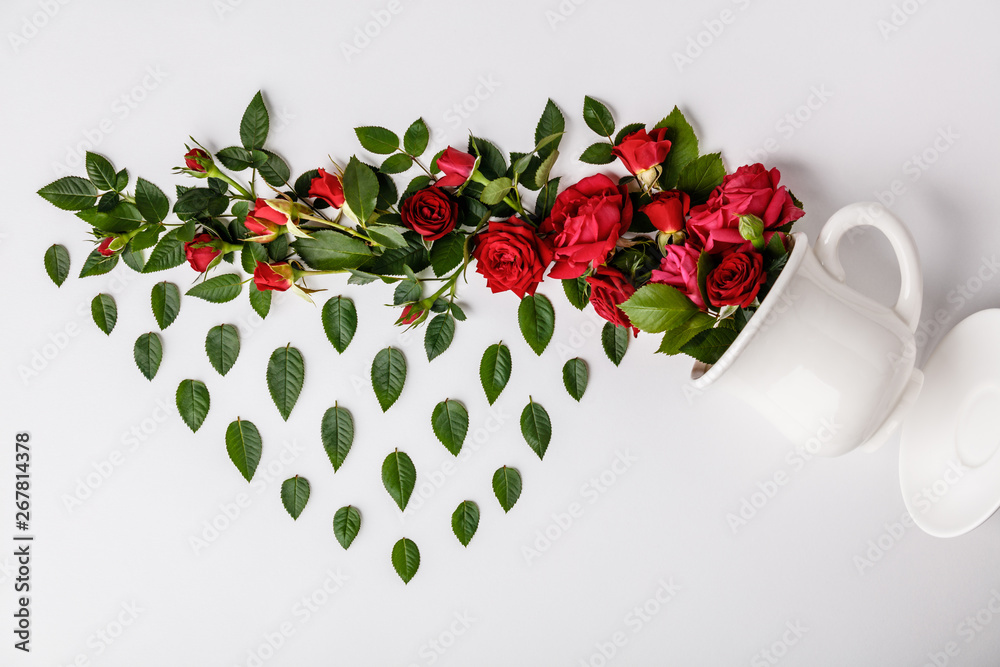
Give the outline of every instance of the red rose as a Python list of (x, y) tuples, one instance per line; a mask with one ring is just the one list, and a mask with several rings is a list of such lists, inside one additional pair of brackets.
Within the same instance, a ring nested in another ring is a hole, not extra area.
[(627, 231), (632, 219), (632, 204), (625, 185), (617, 185), (605, 175), (599, 174), (585, 178), (558, 195), (550, 215), (539, 227), (540, 233), (548, 235), (547, 240), (553, 246), (555, 265), (549, 275), (560, 280), (581, 277), (592, 263), (596, 265), (602, 264), (616, 244), (621, 235)]
[(244, 224), (249, 231), (259, 237), (271, 237), (266, 240), (272, 240), (287, 223), (287, 218), (285, 214), (269, 206), (264, 199), (257, 198), (253, 209), (249, 213)]
[(404, 308), (397, 324), (403, 324), (408, 325), (413, 323), (419, 319), (423, 314), (423, 310), (413, 304), (407, 304)]
[(701, 251), (690, 245), (665, 245), (665, 256), (661, 261), (660, 268), (652, 270), (650, 282), (666, 284), (674, 287), (683, 293), (703, 311), (706, 307), (698, 286), (698, 262)]
[(488, 287), (495, 293), (510, 291), (523, 298), (525, 294), (533, 295), (552, 259), (553, 253), (546, 243), (538, 237), (533, 228), (513, 217), (506, 221), (491, 221), (487, 231), (477, 236), (477, 244), (472, 254), (477, 261), (476, 271), (485, 277)]
[(404, 200), (400, 208), (401, 217), (406, 226), (428, 240), (433, 241), (443, 237), (454, 229), (458, 214), (458, 204), (440, 189), (433, 187), (429, 187), (418, 191), (411, 196)]
[(626, 278), (622, 271), (602, 265), (597, 267), (594, 273), (586, 279), (591, 287), (591, 294), (590, 301), (597, 313), (603, 318), (617, 326), (628, 327), (632, 328), (634, 336), (638, 336), (638, 329), (632, 325), (628, 316), (619, 308), (619, 304), (624, 302), (635, 293), (636, 289)]
[(115, 251), (109, 249), (110, 244), (112, 243), (115, 237), (105, 237), (101, 242), (97, 248), (98, 251), (102, 256), (109, 257), (115, 254)]
[(213, 237), (206, 233), (202, 233), (193, 237), (193, 239), (185, 244), (185, 250), (187, 261), (193, 269), (199, 272), (203, 272), (207, 270), (214, 259), (223, 253), (215, 247)]
[(193, 148), (184, 155), (186, 167), (192, 171), (201, 172), (207, 172), (206, 165), (211, 162), (210, 156), (204, 151), (198, 148)]
[(436, 187), (461, 186), (466, 182), (474, 170), (476, 158), (469, 154), (448, 146), (437, 159), (436, 165), (446, 174), (435, 182)]
[(723, 257), (719, 265), (708, 273), (706, 281), (706, 292), (709, 300), (715, 306), (733, 306), (748, 307), (755, 299), (766, 276), (763, 270), (763, 256), (757, 252), (736, 251)]
[(649, 133), (643, 128), (628, 135), (616, 146), (612, 150), (613, 155), (617, 156), (626, 168), (633, 174), (638, 174), (665, 162), (672, 143), (664, 138), (668, 128), (658, 128)]
[(684, 220), (690, 209), (690, 199), (687, 194), (676, 190), (671, 190), (658, 193), (654, 195), (651, 202), (640, 208), (649, 218), (654, 227), (660, 231), (667, 233), (675, 233), (684, 230)]
[(308, 196), (312, 198), (319, 198), (325, 201), (331, 206), (335, 208), (341, 208), (345, 201), (342, 182), (338, 176), (328, 173), (321, 167), (318, 171), (318, 175), (311, 180)]
[(294, 283), (292, 270), (289, 264), (284, 262), (273, 264), (258, 262), (254, 271), (254, 282), (258, 290), (263, 291), (273, 290), (274, 291), (287, 291)]

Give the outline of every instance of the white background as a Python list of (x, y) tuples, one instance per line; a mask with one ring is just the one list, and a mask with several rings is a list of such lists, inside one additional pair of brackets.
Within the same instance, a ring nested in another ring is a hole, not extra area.
[[(12, 650), (12, 546), (0, 551), (0, 663), (7, 665), (296, 665), (770, 665), (765, 649), (792, 665), (993, 665), (1000, 654), (1000, 621), (987, 607), (999, 586), (1000, 524), (994, 519), (965, 537), (940, 541), (899, 523), (905, 512), (897, 475), (898, 436), (877, 453), (803, 462), (766, 422), (724, 394), (684, 395), (687, 360), (653, 355), (657, 340), (641, 336), (617, 369), (603, 355), (596, 316), (571, 309), (557, 284), (542, 286), (558, 309), (553, 344), (537, 359), (516, 331), (516, 297), (490, 296), (476, 274), (460, 297), (469, 315), (449, 352), (428, 365), (419, 336), (399, 336), (387, 286), (352, 287), (333, 277), (322, 285), (357, 301), (361, 324), (348, 352), (339, 357), (322, 334), (318, 309), (288, 295), (276, 297), (271, 316), (257, 328), (245, 297), (221, 307), (185, 297), (178, 320), (164, 333), (165, 361), (149, 383), (132, 364), (132, 342), (154, 326), (149, 289), (165, 277), (186, 289), (194, 277), (186, 265), (164, 274), (75, 278), (89, 249), (83, 224), (33, 194), (66, 166), (80, 174), (88, 138), (117, 164), (170, 190), (188, 134), (214, 149), (238, 143), (237, 122), (252, 94), (262, 88), (273, 112), (270, 143), (299, 173), (359, 151), (351, 128), (374, 123), (401, 131), (420, 114), (440, 133), (435, 148), (462, 143), (469, 128), (509, 150), (526, 150), (545, 99), (551, 95), (569, 117), (558, 172), (569, 182), (589, 172), (572, 161), (594, 138), (578, 116), (585, 93), (607, 101), (619, 122), (656, 122), (678, 103), (695, 124), (705, 151), (721, 150), (730, 168), (765, 157), (807, 207), (799, 228), (813, 237), (833, 210), (901, 184), (890, 208), (909, 225), (921, 250), (926, 284), (921, 358), (963, 316), (1000, 303), (1000, 282), (975, 278), (998, 244), (995, 198), (1000, 108), (996, 2), (907, 2), (892, 32), (893, 1), (548, 2), (469, 3), (404, 0), (366, 47), (344, 54), (375, 14), (388, 17), (388, 3), (231, 0), (46, 2), (7, 0), (2, 22), (4, 196), (0, 247), (3, 287), (3, 540), (11, 538), (14, 433), (29, 430), (33, 446), (33, 652)], [(842, 251), (852, 285), (888, 302), (899, 284), (885, 239), (868, 233)], [(291, 342), (305, 354), (306, 386), (287, 424), (270, 402), (263, 376), (270, 351)], [(450, 476), (440, 470), (451, 457), (431, 435), (430, 409), (445, 397), (462, 400), (471, 413), (470, 454)], [(383, 417), (367, 380), (371, 357), (386, 344), (405, 350), (410, 372), (399, 403)], [(337, 400), (354, 413), (358, 438), (345, 466), (335, 475), (319, 443), (320, 415)], [(237, 415), (258, 424), (265, 455), (250, 489), (225, 455), (224, 428)], [(380, 461), (396, 446), (410, 453), (419, 471), (413, 511), (404, 520), (380, 484)], [(513, 378), (491, 413), (476, 379), (482, 349), (501, 338), (513, 351)], [(243, 352), (227, 378), (216, 375), (202, 349), (206, 330), (223, 321), (241, 326)], [(530, 395), (549, 410), (556, 434), (543, 463), (524, 445), (516, 419)], [(193, 435), (170, 406), (183, 378), (203, 379), (211, 392), (211, 413)], [(504, 463), (521, 469), (525, 492), (506, 516), (490, 491), (491, 472)], [(390, 547), (404, 534), (417, 542), (423, 557), (418, 575), (405, 587), (390, 567)], [(310, 479), (314, 495), (295, 523), (279, 504), (280, 481), (297, 473)], [(364, 523), (355, 544), (344, 553), (330, 530), (333, 511), (349, 503), (362, 508)], [(451, 536), (450, 513), (465, 498), (483, 510), (479, 532), (466, 550)], [(562, 389), (560, 367), (572, 355), (588, 360), (592, 383), (579, 406)], [(55, 241), (70, 248), (73, 276), (58, 290), (43, 273), (42, 252)], [(109, 338), (92, 325), (88, 303), (99, 290), (115, 294), (120, 320)], [(778, 474), (788, 476), (744, 526), (726, 519)], [(251, 502), (218, 535), (205, 530), (242, 492)], [(322, 591), (331, 571), (347, 579), (333, 595)], [(576, 502), (583, 510), (567, 529), (556, 522)], [(663, 581), (678, 587), (670, 602), (656, 602)], [(123, 604), (141, 610), (122, 632)], [(70, 510), (65, 499), (81, 491), (90, 496)], [(109, 477), (93, 476), (118, 451)], [(197, 551), (191, 538), (213, 539)]]

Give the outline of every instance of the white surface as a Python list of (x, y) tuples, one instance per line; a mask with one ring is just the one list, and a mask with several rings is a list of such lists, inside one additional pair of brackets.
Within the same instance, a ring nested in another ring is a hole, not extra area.
[[(515, 298), (489, 297), (477, 277), (462, 294), (472, 321), (461, 325), (453, 349), (428, 366), (418, 337), (402, 341), (391, 328), (388, 288), (328, 286), (357, 300), (362, 324), (348, 353), (339, 358), (323, 337), (317, 311), (293, 298), (278, 299), (266, 325), (250, 330), (244, 299), (221, 307), (184, 298), (180, 317), (164, 334), (167, 358), (152, 384), (140, 377), (131, 360), (132, 340), (155, 326), (147, 302), (154, 277), (123, 273), (53, 286), (42, 272), (42, 252), (54, 241), (68, 245), (77, 272), (87, 251), (82, 224), (33, 195), (89, 134), (118, 165), (165, 185), (190, 133), (214, 149), (236, 142), (239, 116), (254, 91), (264, 89), (275, 115), (271, 143), (299, 172), (359, 150), (351, 127), (374, 122), (401, 130), (419, 115), (457, 143), (470, 127), (509, 150), (526, 148), (547, 95), (571, 117), (562, 153), (572, 159), (594, 138), (578, 117), (584, 93), (609, 101), (619, 122), (656, 121), (679, 103), (697, 125), (704, 150), (722, 150), (731, 169), (766, 150), (809, 213), (799, 226), (812, 236), (839, 206), (897, 190), (890, 208), (910, 227), (921, 251), (925, 282), (920, 358), (959, 319), (999, 301), (995, 198), (999, 57), (995, 34), (1000, 7), (990, 2), (907, 2), (902, 27), (884, 39), (877, 22), (893, 18), (894, 2), (544, 2), (472, 3), (408, 0), (368, 47), (348, 62), (339, 47), (389, 4), (209, 0), (147, 4), (98, 1), (65, 3), (16, 52), (5, 37), (2, 143), (7, 187), (2, 220), (4, 457), (0, 498), (12, 499), (13, 433), (30, 429), (34, 446), (34, 653), (19, 655), (5, 626), (0, 662), (5, 665), (144, 665), (240, 665), (286, 622), (294, 632), (264, 665), (513, 665), (603, 665), (599, 647), (622, 634), (612, 665), (766, 665), (772, 647), (786, 665), (993, 664), (1000, 655), (996, 519), (958, 540), (925, 536), (907, 518), (898, 483), (898, 438), (874, 454), (805, 461), (761, 418), (723, 395), (684, 396), (688, 361), (653, 356), (657, 340), (642, 336), (617, 369), (603, 357), (593, 315), (572, 311), (555, 284), (543, 288), (557, 306), (557, 334), (539, 361), (518, 337)], [(501, 337), (513, 347), (514, 377), (496, 406), (505, 421), (404, 523), (379, 482), (379, 464), (392, 447), (406, 448), (427, 483), (450, 458), (429, 432), (429, 411), (444, 396), (466, 401), (474, 430), (490, 418), (474, 372), (483, 348)], [(256, 422), (266, 449), (249, 505), (207, 549), (195, 554), (188, 541), (247, 489), (224, 452), (223, 429), (237, 414)], [(849, 283), (889, 303), (900, 286), (888, 243), (872, 231), (842, 250)], [(291, 340), (307, 361), (306, 388), (287, 425), (270, 403), (263, 377), (268, 354)], [(150, 425), (184, 377), (203, 378), (212, 393), (212, 411), (196, 436), (172, 413), (132, 450), (128, 431)], [(411, 368), (403, 398), (383, 419), (365, 379), (375, 351), (391, 343), (405, 348)], [(354, 411), (359, 435), (346, 466), (335, 477), (318, 442), (319, 417), (336, 400)], [(222, 321), (242, 324), (244, 351), (228, 377), (216, 377), (201, 349), (206, 329)], [(521, 441), (516, 418), (530, 394), (550, 410), (556, 435), (543, 463)], [(526, 484), (519, 504), (505, 517), (489, 491), (490, 474), (502, 463), (519, 466)], [(292, 523), (278, 501), (279, 480), (296, 473), (310, 477), (314, 494), (300, 520)], [(349, 552), (340, 551), (329, 526), (334, 509), (350, 502), (364, 509), (363, 530)], [(388, 565), (391, 544), (404, 534), (420, 544), (422, 569), (405, 588)], [(480, 502), (481, 529), (467, 550), (450, 535), (449, 513), (465, 497)], [(580, 407), (560, 387), (563, 353), (589, 360), (592, 384)], [(69, 513), (62, 499), (117, 450), (124, 459), (80, 507)], [(94, 293), (111, 290), (121, 313), (110, 339), (91, 325), (87, 306)], [(78, 333), (26, 386), (16, 370), (67, 328)], [(3, 9), (3, 33), (19, 33), (48, 2), (8, 0)], [(522, 553), (576, 504), (583, 513), (530, 564)], [(350, 579), (314, 613), (299, 607), (337, 568)], [(95, 637), (132, 602), (143, 611), (108, 647)], [(701, 34), (708, 48), (680, 72), (671, 56)], [(9, 569), (3, 570), (0, 614), (10, 625), (13, 608)], [(726, 517), (763, 498), (763, 505), (735, 533)], [(668, 603), (655, 602), (662, 580), (681, 587)], [(557, 168), (568, 182), (588, 172), (567, 160)], [(457, 613), (474, 619), (458, 638), (449, 634)], [(625, 472), (611, 474), (620, 451), (633, 457)], [(731, 11), (716, 38), (704, 25)], [(191, 274), (180, 267), (166, 277), (185, 286)], [(479, 107), (453, 123), (455, 104)], [(302, 449), (280, 463), (284, 442)], [(926, 171), (911, 158), (926, 152)]]

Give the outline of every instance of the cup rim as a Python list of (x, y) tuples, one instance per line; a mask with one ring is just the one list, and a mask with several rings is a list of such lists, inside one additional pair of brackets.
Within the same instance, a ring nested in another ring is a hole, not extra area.
[(789, 234), (792, 244), (792, 249), (788, 261), (780, 273), (777, 279), (758, 309), (749, 320), (747, 324), (723, 355), (716, 363), (710, 365), (696, 360), (691, 370), (690, 383), (694, 389), (704, 389), (713, 383), (732, 365), (743, 350), (758, 332), (796, 272), (808, 248), (808, 239), (805, 233), (796, 231)]

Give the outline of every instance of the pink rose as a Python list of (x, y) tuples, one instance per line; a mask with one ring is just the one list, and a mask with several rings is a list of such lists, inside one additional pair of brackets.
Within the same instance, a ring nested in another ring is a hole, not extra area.
[(660, 268), (652, 270), (650, 282), (666, 284), (676, 288), (690, 298), (700, 309), (705, 310), (706, 306), (699, 289), (698, 282), (698, 262), (701, 251), (688, 244), (683, 245), (665, 245), (666, 256), (661, 260)]

